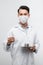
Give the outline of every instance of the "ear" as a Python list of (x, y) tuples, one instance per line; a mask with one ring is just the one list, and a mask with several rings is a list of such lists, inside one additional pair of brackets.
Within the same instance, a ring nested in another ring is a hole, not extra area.
[(19, 14), (18, 12), (18, 16), (19, 18)]
[(16, 15), (19, 17), (19, 14)]
[(28, 14), (28, 17), (30, 17), (30, 14)]

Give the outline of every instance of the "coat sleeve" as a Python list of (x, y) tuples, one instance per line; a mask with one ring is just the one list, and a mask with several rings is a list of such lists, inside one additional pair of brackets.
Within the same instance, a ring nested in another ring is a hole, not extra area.
[(34, 41), (36, 52), (37, 53), (40, 46), (40, 43), (38, 34), (36, 34), (34, 40)]
[(3, 43), (5, 51), (11, 51), (13, 47), (13, 44), (15, 43), (10, 44), (12, 45), (7, 45), (7, 41), (8, 37), (12, 37), (13, 35), (13, 29), (11, 29), (8, 33)]

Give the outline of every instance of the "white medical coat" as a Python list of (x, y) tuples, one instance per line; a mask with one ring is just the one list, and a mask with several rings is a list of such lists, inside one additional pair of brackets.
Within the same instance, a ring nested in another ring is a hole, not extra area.
[[(36, 53), (39, 47), (39, 41), (36, 33), (34, 29), (30, 26), (29, 26), (25, 29), (23, 29), (20, 25), (16, 25), (18, 26), (13, 27), (9, 32), (6, 39), (5, 38), (4, 45), (5, 43), (4, 48), (7, 50), (5, 51), (10, 51), (11, 53), (12, 61), (12, 65), (34, 65), (34, 52), (27, 51), (25, 48), (23, 48), (25, 45), (26, 44), (28, 43), (30, 47), (31, 46), (35, 45), (36, 47)], [(9, 46), (7, 46), (7, 38), (9, 37), (13, 37), (11, 36), (15, 37), (15, 42), (14, 42)]]

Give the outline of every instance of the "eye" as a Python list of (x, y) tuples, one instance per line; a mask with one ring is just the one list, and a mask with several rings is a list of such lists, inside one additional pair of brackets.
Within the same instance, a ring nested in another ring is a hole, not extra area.
[(27, 13), (23, 14), (26, 15), (27, 15)]
[(21, 13), (20, 15), (22, 16), (24, 14)]

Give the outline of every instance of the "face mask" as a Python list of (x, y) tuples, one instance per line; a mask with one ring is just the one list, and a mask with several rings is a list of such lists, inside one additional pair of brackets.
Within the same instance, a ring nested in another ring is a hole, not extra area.
[(19, 21), (23, 23), (23, 24), (27, 22), (28, 20), (28, 16), (22, 15), (23, 16), (19, 16)]

